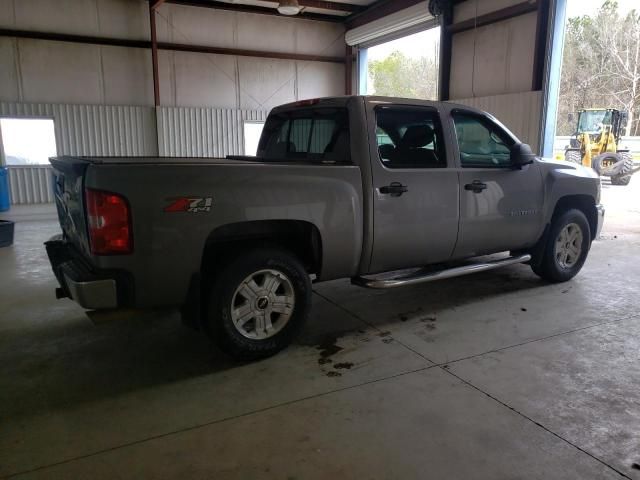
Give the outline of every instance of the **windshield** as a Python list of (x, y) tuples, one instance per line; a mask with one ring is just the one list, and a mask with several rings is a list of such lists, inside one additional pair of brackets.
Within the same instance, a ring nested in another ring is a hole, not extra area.
[(612, 112), (605, 110), (588, 110), (581, 112), (578, 127), (578, 133), (599, 133), (602, 129), (603, 125), (612, 125)]

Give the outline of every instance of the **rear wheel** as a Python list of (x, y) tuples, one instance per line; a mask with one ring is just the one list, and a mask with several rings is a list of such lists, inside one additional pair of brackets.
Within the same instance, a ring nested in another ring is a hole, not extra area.
[(580, 151), (572, 150), (569, 150), (565, 151), (565, 160), (572, 163), (578, 164), (582, 164), (582, 158), (581, 153)]
[(571, 279), (580, 271), (586, 259), (591, 243), (591, 234), (589, 224), (586, 217), (582, 211), (575, 209), (570, 209), (559, 215), (554, 219), (547, 237), (541, 260), (533, 269), (537, 275), (551, 282), (563, 282)]
[(254, 360), (271, 356), (287, 346), (292, 340), (308, 316), (311, 304), (311, 287), (309, 277), (299, 260), (287, 251), (273, 248), (260, 248), (244, 254), (233, 260), (217, 274), (210, 291), (207, 311), (204, 320), (206, 329), (215, 343), (226, 353), (237, 359), (246, 360)]

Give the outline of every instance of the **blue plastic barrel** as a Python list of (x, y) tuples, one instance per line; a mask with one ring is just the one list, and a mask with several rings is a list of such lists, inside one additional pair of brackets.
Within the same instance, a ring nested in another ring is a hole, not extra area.
[(0, 212), (9, 210), (10, 206), (9, 186), (8, 175), (8, 169), (5, 167), (0, 167)]

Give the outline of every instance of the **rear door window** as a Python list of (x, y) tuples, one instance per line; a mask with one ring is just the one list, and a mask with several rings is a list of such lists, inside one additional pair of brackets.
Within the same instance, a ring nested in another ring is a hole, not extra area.
[(343, 108), (318, 108), (306, 110), (296, 110), (270, 115), (265, 125), (258, 149), (258, 156), (265, 160), (335, 163), (350, 162), (350, 145), (347, 110)]
[(380, 107), (376, 109), (376, 135), (379, 157), (386, 168), (443, 168), (447, 166), (446, 156), (442, 131), (438, 112), (432, 108), (399, 106), (397, 107)]

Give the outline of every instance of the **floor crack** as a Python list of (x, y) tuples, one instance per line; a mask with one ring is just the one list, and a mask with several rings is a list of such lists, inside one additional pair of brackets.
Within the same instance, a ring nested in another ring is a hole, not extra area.
[(456, 374), (451, 371), (444, 365), (442, 366), (438, 366), (441, 370), (454, 377), (461, 382), (473, 389), (483, 394), (494, 401), (535, 425), (584, 454), (620, 475), (623, 478), (633, 480), (632, 478), (593, 454), (584, 449), (532, 418), (491, 394), (487, 392)]

